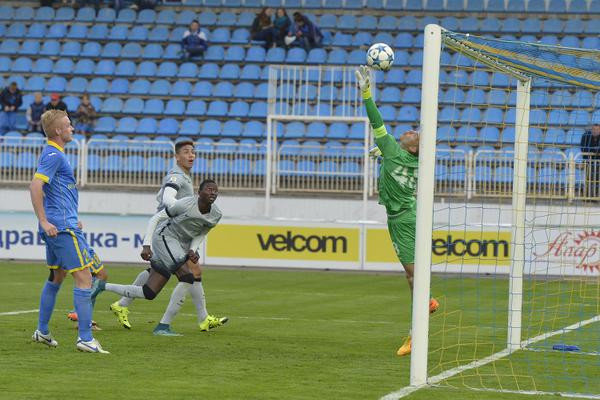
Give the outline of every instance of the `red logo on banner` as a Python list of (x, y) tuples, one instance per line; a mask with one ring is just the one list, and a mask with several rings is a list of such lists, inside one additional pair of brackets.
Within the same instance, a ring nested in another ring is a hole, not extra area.
[(591, 231), (583, 231), (576, 235), (572, 232), (568, 231), (558, 234), (552, 241), (548, 243), (546, 251), (542, 253), (538, 253), (534, 252), (534, 255), (537, 259), (545, 257), (549, 259), (554, 258), (560, 258), (561, 262), (565, 258), (574, 258), (577, 263), (575, 267), (589, 272), (600, 271), (600, 231), (589, 230)]

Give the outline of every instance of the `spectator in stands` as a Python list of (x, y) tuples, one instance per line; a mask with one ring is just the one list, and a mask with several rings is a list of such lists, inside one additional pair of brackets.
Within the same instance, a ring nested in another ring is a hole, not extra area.
[(183, 34), (182, 44), (183, 56), (186, 60), (196, 56), (202, 56), (208, 45), (207, 40), (206, 34), (200, 30), (200, 26), (198, 20), (193, 20), (190, 25), (188, 30)]
[(268, 49), (274, 46), (276, 37), (275, 38), (275, 33), (276, 34), (272, 19), (272, 9), (269, 7), (264, 7), (256, 16), (253, 22), (250, 33), (251, 33), (251, 39), (257, 41), (264, 41), (265, 43), (264, 48)]
[(581, 151), (584, 153), (582, 158), (586, 159), (588, 164), (587, 169), (587, 196), (593, 198), (596, 202), (600, 192), (598, 189), (600, 185), (600, 123), (595, 123), (592, 128), (584, 133), (581, 140)]
[(52, 109), (56, 109), (64, 111), (68, 113), (67, 106), (61, 99), (60, 95), (56, 93), (52, 93), (50, 99), (51, 97), (51, 101), (47, 104), (46, 105), (44, 111), (47, 111)]
[(77, 122), (75, 126), (75, 132), (82, 134), (88, 134), (93, 132), (93, 128), (96, 115), (96, 111), (90, 101), (88, 94), (83, 94), (81, 101), (76, 113)]
[(305, 16), (299, 12), (295, 12), (293, 15), (294, 22), (291, 26), (289, 32), (285, 39), (286, 46), (298, 46), (302, 47), (307, 51), (313, 48), (320, 47), (322, 46), (323, 35), (320, 29)]
[(284, 47), (284, 39), (288, 32), (291, 24), (291, 21), (284, 7), (281, 7), (277, 9), (275, 18), (274, 23), (275, 41), (277, 46)]
[(31, 103), (26, 112), (26, 116), (28, 123), (30, 132), (42, 132), (41, 120), (41, 116), (44, 112), (45, 106), (43, 102), (42, 93), (40, 92), (34, 92), (34, 101)]
[(0, 94), (0, 103), (1, 107), (0, 120), (0, 135), (8, 131), (15, 129), (16, 123), (17, 111), (22, 104), (22, 96), (20, 91), (17, 86), (16, 82), (11, 82), (9, 86), (4, 89)]

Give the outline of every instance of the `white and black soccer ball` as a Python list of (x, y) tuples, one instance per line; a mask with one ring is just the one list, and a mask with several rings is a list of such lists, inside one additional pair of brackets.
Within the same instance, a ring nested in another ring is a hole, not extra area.
[(367, 65), (372, 68), (378, 70), (384, 71), (388, 71), (391, 67), (394, 61), (394, 53), (392, 49), (387, 44), (383, 43), (375, 43), (368, 49), (366, 57)]

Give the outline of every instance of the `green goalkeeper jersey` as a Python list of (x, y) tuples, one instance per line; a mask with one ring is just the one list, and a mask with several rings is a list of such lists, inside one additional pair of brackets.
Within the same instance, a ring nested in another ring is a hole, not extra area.
[(377, 135), (375, 142), (382, 153), (383, 159), (380, 169), (380, 175), (378, 180), (379, 198), (379, 203), (385, 206), (388, 215), (393, 215), (408, 209), (414, 209), (416, 206), (416, 191), (418, 171), (418, 157), (403, 149), (392, 135), (386, 133), (381, 136)]

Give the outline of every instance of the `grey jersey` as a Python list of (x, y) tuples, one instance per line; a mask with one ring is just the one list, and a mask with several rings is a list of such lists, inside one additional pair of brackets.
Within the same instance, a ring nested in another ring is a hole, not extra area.
[(177, 191), (176, 198), (178, 200), (187, 197), (194, 196), (194, 190), (191, 176), (184, 171), (176, 164), (171, 170), (170, 169), (163, 179), (162, 185), (157, 195), (158, 209), (157, 207), (158, 212), (164, 208), (162, 201), (164, 189), (167, 187), (172, 187)]
[(169, 219), (162, 222), (157, 227), (154, 235), (163, 235), (177, 240), (183, 249), (189, 249), (191, 242), (195, 237), (202, 236), (206, 236), (211, 229), (216, 226), (222, 216), (220, 209), (214, 204), (212, 205), (209, 213), (203, 215), (198, 208), (198, 196), (193, 196), (178, 200), (172, 205), (165, 209)]

